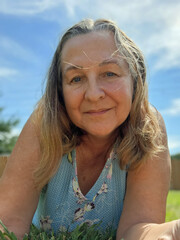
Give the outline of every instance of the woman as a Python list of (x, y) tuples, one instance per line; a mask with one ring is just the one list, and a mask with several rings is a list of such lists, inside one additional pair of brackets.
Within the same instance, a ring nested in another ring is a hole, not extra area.
[(85, 222), (89, 224), (102, 222), (100, 226), (104, 229), (109, 225), (117, 230), (117, 239), (164, 239), (169, 236), (169, 239), (178, 239), (179, 227), (179, 221), (164, 223), (165, 217), (166, 199), (168, 191), (170, 178), (170, 160), (164, 123), (159, 113), (149, 104), (147, 92), (146, 73), (143, 56), (137, 47), (113, 22), (106, 20), (85, 20), (70, 28), (64, 35), (56, 50), (49, 72), (46, 90), (36, 109), (26, 124), (11, 155), (0, 184), (0, 191), (4, 193), (0, 198), (0, 217), (5, 224), (21, 238), (28, 229), (33, 218), (33, 223), (46, 229), (53, 228), (56, 232), (65, 228), (71, 230), (78, 225)]

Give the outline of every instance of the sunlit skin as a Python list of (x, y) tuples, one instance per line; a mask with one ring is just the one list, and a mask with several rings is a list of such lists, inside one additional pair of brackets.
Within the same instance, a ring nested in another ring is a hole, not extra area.
[(99, 139), (111, 138), (115, 133), (117, 128), (125, 121), (129, 114), (131, 108), (132, 102), (133, 85), (132, 80), (127, 63), (121, 58), (114, 41), (113, 34), (104, 30), (100, 32), (94, 32), (74, 37), (66, 42), (62, 52), (62, 65), (63, 87), (64, 100), (67, 112), (72, 122), (77, 126), (83, 130), (90, 136)]

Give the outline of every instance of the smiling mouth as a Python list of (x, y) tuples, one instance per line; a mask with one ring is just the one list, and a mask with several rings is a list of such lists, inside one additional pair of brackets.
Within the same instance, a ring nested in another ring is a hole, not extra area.
[(111, 108), (107, 109), (104, 109), (92, 110), (85, 112), (87, 114), (96, 116), (97, 114), (97, 116), (100, 115), (101, 115), (111, 110)]

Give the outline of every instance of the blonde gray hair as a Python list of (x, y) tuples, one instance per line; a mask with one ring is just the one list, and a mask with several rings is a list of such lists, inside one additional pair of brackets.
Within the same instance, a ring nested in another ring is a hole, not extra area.
[(104, 19), (100, 19), (96, 21), (86, 19), (73, 26), (65, 32), (56, 50), (48, 73), (46, 89), (44, 94), (37, 106), (36, 113), (38, 125), (40, 129), (40, 140), (42, 155), (40, 163), (38, 168), (35, 172), (35, 178), (36, 182), (40, 188), (46, 184), (56, 171), (64, 154), (69, 152), (80, 143), (81, 130), (72, 123), (66, 111), (63, 96), (61, 62), (61, 56), (63, 48), (67, 41), (72, 38), (79, 35), (97, 31), (108, 31), (113, 33), (115, 42), (120, 55), (124, 58), (128, 65), (132, 77), (134, 90), (133, 91), (133, 98), (132, 107), (129, 115), (125, 122), (119, 127), (119, 144), (117, 150), (120, 166), (123, 170), (128, 165), (132, 168), (139, 166), (148, 157), (152, 156), (161, 150), (162, 146), (160, 143), (160, 128), (158, 122), (157, 115), (152, 111), (148, 101), (148, 93), (146, 77), (146, 69), (143, 55), (139, 49), (135, 44), (114, 22)]

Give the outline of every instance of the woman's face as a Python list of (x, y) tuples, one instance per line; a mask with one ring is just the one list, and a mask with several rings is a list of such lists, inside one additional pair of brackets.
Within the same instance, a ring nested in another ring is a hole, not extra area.
[(72, 38), (67, 41), (63, 49), (61, 61), (62, 63), (63, 91), (65, 104), (67, 112), (71, 120), (75, 125), (83, 130), (88, 134), (95, 137), (102, 138), (110, 137), (114, 134), (116, 129), (125, 121), (129, 114), (132, 105), (133, 85), (131, 76), (127, 64), (119, 54), (116, 47), (113, 34), (106, 31), (99, 31), (80, 35)]

